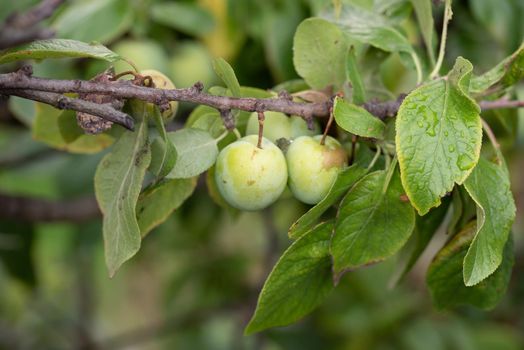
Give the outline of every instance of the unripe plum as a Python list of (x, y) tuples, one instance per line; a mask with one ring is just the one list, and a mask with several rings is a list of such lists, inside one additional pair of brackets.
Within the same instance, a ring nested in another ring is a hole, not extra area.
[[(165, 75), (160, 72), (156, 70), (151, 69), (147, 69), (140, 72), (141, 76), (147, 76), (151, 77), (155, 88), (164, 89), (174, 89), (176, 88), (172, 81)], [(178, 101), (170, 101), (168, 109), (162, 111), (162, 118), (166, 121), (174, 117), (178, 107)], [(148, 108), (152, 109), (154, 107), (152, 103), (148, 103)]]
[[(264, 123), (263, 136), (269, 140), (274, 143), (277, 139), (282, 138), (291, 139), (291, 125), (288, 117), (284, 113), (268, 111), (269, 112), (264, 112)], [(248, 121), (246, 131), (246, 135), (258, 135), (259, 126), (258, 119), (258, 112), (253, 112), (250, 117)]]
[[(168, 58), (163, 48), (157, 42), (150, 40), (133, 40), (129, 39), (120, 41), (112, 47), (112, 50), (121, 56), (133, 62), (138, 69), (141, 70), (151, 68), (164, 73), (168, 73)], [(115, 71), (118, 73), (124, 71), (130, 70), (131, 68), (129, 64), (123, 61), (119, 61), (114, 64)]]
[(215, 177), (218, 190), (225, 200), (232, 206), (241, 210), (258, 210), (269, 206), (279, 198), (286, 186), (288, 175), (285, 157), (280, 149), (264, 137), (260, 148), (257, 147), (258, 136), (249, 135), (226, 146), (219, 154), (216, 162)]
[(292, 115), (289, 119), (291, 127), (291, 139), (295, 139), (301, 136), (312, 136), (316, 135), (320, 133), (320, 126), (316, 120), (313, 121), (313, 130), (309, 130), (306, 122), (301, 116)]
[(339, 142), (335, 139), (329, 136), (326, 137), (324, 146), (320, 144), (323, 135), (312, 136), (302, 136), (294, 140), (288, 148), (286, 155), (289, 177), (289, 186), (295, 197), (301, 201), (308, 204), (316, 204), (325, 197), (338, 174), (347, 164), (347, 157), (346, 153)]

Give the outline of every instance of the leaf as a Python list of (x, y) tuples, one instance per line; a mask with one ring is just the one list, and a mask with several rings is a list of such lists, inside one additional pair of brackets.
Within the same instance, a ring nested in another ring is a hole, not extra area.
[(181, 206), (192, 194), (196, 186), (196, 178), (191, 178), (187, 179), (176, 179), (166, 180), (148, 188), (140, 194), (136, 208), (138, 224), (143, 238), (154, 228), (166, 220), (173, 211)]
[(502, 262), (504, 246), (508, 238), (515, 216), (516, 208), (510, 188), (509, 174), (502, 158), (500, 160), (500, 164), (493, 163), (481, 157), (471, 175), (465, 181), (464, 185), (469, 194), (477, 204), (477, 225), (476, 234), (464, 259), (464, 283), (468, 286), (475, 285), (493, 273)]
[(325, 211), (330, 207), (350, 188), (363, 176), (366, 174), (367, 170), (355, 164), (340, 172), (337, 177), (326, 196), (316, 205), (310, 209), (295, 222), (290, 228), (288, 232), (289, 237), (293, 239), (298, 239), (308, 231), (318, 220)]
[(340, 14), (337, 14), (333, 11), (326, 12), (320, 16), (331, 22), (336, 24), (352, 38), (365, 44), (369, 44), (382, 50), (390, 52), (403, 52), (412, 53), (413, 49), (406, 37), (400, 32), (384, 17), (380, 15), (366, 10), (358, 6), (346, 3), (341, 8)]
[(152, 159), (150, 165), (149, 170), (160, 179), (166, 176), (173, 168), (175, 166), (178, 155), (175, 147), (167, 135), (161, 114), (158, 107), (154, 105), (152, 116), (159, 135), (153, 142), (151, 146)]
[(127, 31), (133, 25), (133, 7), (131, 2), (127, 0), (93, 0), (89, 1), (76, 1), (71, 3), (58, 16), (51, 26), (57, 31), (57, 37), (68, 39), (73, 39), (86, 42), (97, 41), (101, 43), (109, 43)]
[(268, 277), (260, 294), (255, 313), (245, 330), (246, 335), (261, 331), (270, 327), (283, 326), (295, 322), (310, 312), (321, 303), (333, 288), (331, 273), (331, 259), (329, 253), (329, 242), (333, 227), (333, 222), (326, 222), (318, 225), (296, 241), (284, 252)]
[[(141, 235), (136, 216), (136, 206), (141, 189), (146, 169), (149, 164), (151, 156), (147, 142), (147, 121), (138, 120), (135, 132), (125, 131), (121, 137), (115, 144), (111, 152), (104, 157), (97, 168), (95, 175), (95, 194), (103, 215), (103, 228), (106, 262), (110, 277), (114, 276), (119, 267), (139, 250), (141, 242)], [(139, 115), (141, 105), (144, 110), (146, 105), (141, 102), (135, 102), (133, 108), (133, 117)]]
[(185, 3), (166, 2), (162, 3), (156, 3), (152, 5), (151, 10), (152, 19), (157, 22), (190, 35), (200, 36), (211, 32), (215, 26), (215, 21), (211, 13), (194, 3)]
[(43, 103), (35, 103), (35, 111), (36, 115), (33, 122), (32, 133), (34, 139), (57, 149), (75, 153), (91, 154), (96, 153), (112, 145), (114, 141), (113, 137), (107, 134), (88, 135), (83, 133), (76, 123), (75, 111), (62, 111)]
[(350, 103), (339, 97), (336, 96), (333, 107), (333, 112), (337, 125), (338, 125), (345, 130), (359, 136), (379, 139), (383, 139), (384, 137), (385, 124), (379, 119), (371, 114), (363, 108)]
[(50, 39), (46, 40), (35, 41), (29, 44), (25, 45), (5, 51), (0, 55), (0, 64), (6, 63), (19, 60), (34, 59), (59, 58), (95, 58), (105, 60), (109, 62), (114, 62), (120, 59), (120, 56), (110, 50), (103, 45), (94, 43), (90, 44), (74, 40), (64, 39)]
[(293, 48), (293, 60), (296, 71), (313, 89), (322, 89), (333, 84), (337, 90), (345, 81), (345, 73), (346, 57), (349, 46), (348, 42), (341, 30), (335, 25), (325, 20), (318, 18), (310, 18), (305, 20), (298, 26), (294, 37)]
[(431, 0), (410, 0), (411, 3), (415, 11), (416, 16), (428, 54), (431, 63), (434, 64), (435, 60), (433, 48), (433, 36), (434, 22), (432, 12)]
[(443, 222), (449, 209), (450, 200), (447, 200), (440, 206), (429, 211), (428, 215), (422, 216), (416, 216), (415, 228), (411, 237), (407, 244), (402, 249), (399, 253), (400, 260), (396, 270), (390, 282), (390, 285), (397, 285), (415, 265), (427, 247), (433, 237)]
[(494, 93), (501, 89), (515, 84), (524, 78), (524, 42), (513, 54), (506, 58), (490, 70), (479, 76), (472, 77), (470, 85), (470, 91), (474, 94), (479, 94), (489, 89)]
[(348, 81), (351, 83), (352, 89), (352, 102), (358, 105), (363, 104), (366, 100), (366, 95), (364, 86), (360, 72), (357, 62), (355, 51), (353, 45), (349, 50), (347, 57), (346, 66), (346, 73)]
[(333, 257), (333, 270), (336, 282), (345, 271), (382, 260), (396, 253), (406, 242), (414, 229), (415, 221), (415, 212), (409, 203), (402, 201), (401, 197), (404, 193), (398, 174), (393, 165), (388, 172), (393, 171), (392, 178), (388, 180), (389, 174), (384, 171), (377, 171), (369, 174), (356, 183), (341, 202), (337, 216), (334, 233), (331, 243), (331, 253)]
[(213, 60), (213, 68), (218, 76), (220, 77), (227, 87), (232, 93), (234, 97), (241, 97), (241, 92), (240, 85), (232, 67), (222, 58), (218, 57)]
[(427, 277), (427, 283), (431, 293), (434, 305), (439, 309), (451, 308), (458, 305), (467, 304), (475, 306), (483, 309), (491, 309), (496, 305), (505, 293), (510, 279), (512, 266), (514, 262), (513, 249), (513, 241), (511, 237), (507, 241), (504, 246), (502, 263), (496, 271), (486, 279), (474, 286), (469, 287), (464, 285), (462, 268), (468, 247), (474, 238), (476, 231), (476, 225), (473, 221), (454, 237), (436, 256), (428, 268)]
[(185, 128), (175, 132), (169, 132), (168, 137), (175, 146), (178, 154), (177, 162), (172, 170), (166, 177), (169, 178), (188, 178), (196, 176), (202, 173), (214, 164), (218, 153), (217, 141), (207, 132), (202, 130), (189, 128)]
[(440, 203), (440, 197), (451, 191), (455, 183), (461, 184), (468, 176), (479, 159), (482, 134), (478, 105), (469, 97), (464, 89), (468, 86), (468, 80), (472, 70), (471, 62), (459, 57), (447, 78), (433, 81), (416, 89), (405, 98), (397, 114), (396, 129), (396, 148), (401, 171), (402, 183), (411, 202), (421, 216)]

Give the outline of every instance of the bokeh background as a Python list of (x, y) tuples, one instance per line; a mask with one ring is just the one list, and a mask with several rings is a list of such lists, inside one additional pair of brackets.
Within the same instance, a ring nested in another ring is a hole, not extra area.
[[(0, 220), (0, 349), (360, 349), (489, 350), (524, 349), (524, 110), (500, 110), (483, 115), (491, 123), (508, 157), (518, 212), (513, 231), (516, 244), (516, 260), (508, 293), (493, 311), (482, 311), (466, 306), (447, 312), (434, 311), (425, 282), (425, 270), (433, 254), (441, 247), (447, 237), (441, 232), (404, 282), (390, 289), (390, 279), (395, 270), (396, 258), (346, 275), (327, 301), (307, 318), (293, 326), (272, 330), (245, 338), (242, 332), (254, 309), (260, 287), (279, 254), (288, 246), (287, 229), (307, 208), (288, 196), (267, 211), (232, 215), (213, 203), (202, 180), (193, 196), (163, 224), (147, 236), (139, 253), (110, 280), (104, 265), (101, 221), (44, 223)], [(101, 42), (142, 68), (154, 68), (168, 75), (178, 87), (187, 87), (201, 80), (207, 88), (219, 83), (210, 63), (214, 57), (222, 57), (232, 64), (241, 84), (266, 89), (298, 77), (292, 65), (292, 39), (297, 25), (330, 1), (318, 0), (209, 0), (187, 1), (147, 0), (71, 0), (45, 23), (57, 31), (57, 37)], [(90, 155), (62, 152), (52, 143), (33, 140), (30, 128), (36, 116), (46, 110), (33, 110), (22, 102), (3, 102), (0, 115), (0, 193), (63, 200), (93, 194), (93, 173), (104, 152)], [(445, 65), (449, 67), (459, 54), (474, 63), (476, 73), (484, 72), (516, 49), (524, 39), (524, 2), (520, 0), (454, 0)], [(376, 51), (376, 76), (392, 97), (413, 87), (416, 72), (404, 66), (398, 55)], [(91, 60), (50, 60), (35, 65), (35, 75), (58, 78), (90, 78), (108, 66)], [(350, 1), (396, 18), (412, 42), (420, 42), (416, 20), (407, 0), (356, 0)], [(14, 10), (22, 10), (37, 2), (30, 0), (0, 0), (0, 21)], [(184, 103), (170, 129), (180, 127), (194, 106)], [(434, 6), (436, 29), (440, 34), (443, 6)], [(514, 94), (524, 100), (524, 86), (521, 82)], [(123, 62), (116, 70), (130, 69)]]

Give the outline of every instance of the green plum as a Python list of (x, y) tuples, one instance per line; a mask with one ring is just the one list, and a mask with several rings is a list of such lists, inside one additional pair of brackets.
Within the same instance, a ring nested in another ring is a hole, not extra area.
[[(157, 42), (148, 40), (124, 40), (119, 42), (112, 47), (112, 50), (124, 58), (129, 60), (134, 63), (139, 70), (147, 69), (151, 68), (159, 71), (165, 74), (169, 73), (168, 66), (168, 60), (167, 55), (162, 47)], [(115, 70), (118, 73), (123, 71), (127, 71), (133, 69), (130, 65), (124, 61), (119, 61), (114, 64)]]
[(291, 139), (295, 139), (301, 136), (313, 136), (319, 134), (321, 130), (318, 121), (316, 120), (313, 121), (313, 130), (309, 130), (306, 121), (302, 117), (298, 116), (292, 115), (289, 119), (291, 127)]
[(219, 191), (223, 198), (232, 206), (238, 209), (251, 211), (262, 209), (272, 204), (280, 197), (286, 186), (288, 176), (285, 158), (281, 150), (266, 138), (262, 138), (261, 148), (257, 148), (258, 137), (254, 135), (249, 135), (226, 146), (219, 154), (216, 161), (215, 180)]
[[(147, 69), (149, 70), (144, 70), (139, 73), (143, 76), (147, 76), (151, 77), (155, 88), (164, 89), (174, 89), (176, 88), (172, 81), (165, 75), (158, 71), (151, 69)], [(178, 101), (170, 101), (168, 109), (162, 112), (163, 121), (167, 121), (174, 117), (178, 107)], [(149, 103), (147, 108), (153, 108), (153, 104)]]
[(301, 201), (308, 204), (316, 204), (325, 197), (338, 174), (347, 164), (347, 154), (339, 142), (335, 139), (329, 136), (326, 137), (324, 145), (321, 144), (322, 135), (312, 136), (301, 136), (294, 140), (289, 147), (286, 154), (289, 176), (289, 186), (295, 197)]
[[(315, 119), (313, 131), (308, 129), (306, 121), (301, 116), (294, 116), (288, 117), (283, 113), (270, 111), (263, 114), (265, 115), (263, 136), (275, 143), (279, 138), (285, 138), (289, 140), (302, 136), (312, 136), (317, 134), (321, 131), (318, 123)], [(255, 111), (249, 118), (246, 130), (246, 135), (258, 135), (258, 130), (259, 126), (258, 121), (258, 115)]]
[(211, 86), (215, 80), (215, 74), (212, 67), (212, 58), (206, 47), (199, 43), (193, 42), (187, 42), (178, 45), (173, 56), (169, 61), (169, 65), (170, 75), (177, 86), (184, 88), (191, 87), (198, 81), (202, 82), (206, 88), (207, 87)]
[[(268, 111), (264, 113), (265, 118), (264, 123), (263, 136), (271, 141), (275, 143), (277, 139), (282, 138), (291, 139), (291, 125), (288, 117), (284, 113)], [(247, 125), (246, 131), (246, 135), (258, 135), (259, 126), (258, 119), (258, 115), (255, 111), (250, 116)]]

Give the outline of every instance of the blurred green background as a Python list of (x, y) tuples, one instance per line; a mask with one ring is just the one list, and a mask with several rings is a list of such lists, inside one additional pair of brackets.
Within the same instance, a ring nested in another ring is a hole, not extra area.
[[(496, 309), (486, 312), (466, 307), (447, 312), (434, 312), (425, 282), (425, 270), (433, 254), (442, 246), (446, 237), (441, 233), (406, 280), (394, 289), (389, 286), (396, 258), (346, 275), (324, 305), (298, 324), (248, 337), (241, 334), (253, 311), (260, 287), (278, 256), (290, 244), (286, 230), (307, 208), (291, 198), (285, 198), (264, 212), (232, 215), (210, 200), (204, 181), (198, 184), (195, 195), (143, 241), (142, 250), (111, 279), (106, 276), (100, 219), (79, 223), (43, 223), (0, 220), (0, 349), (436, 349), (494, 350), (524, 349), (524, 207), (524, 110), (504, 110), (486, 114), (509, 158), (513, 189), (518, 207), (515, 227), (516, 261), (508, 293)], [(292, 40), (297, 25), (331, 1), (315, 0), (209, 0), (187, 1), (143, 0), (71, 0), (45, 23), (57, 31), (57, 37), (100, 42), (133, 61), (141, 69), (152, 68), (164, 72), (181, 88), (202, 80), (206, 88), (219, 83), (210, 65), (213, 57), (223, 57), (232, 64), (241, 84), (265, 89), (298, 77), (292, 65)], [(93, 173), (104, 152), (93, 155), (61, 152), (52, 140), (34, 141), (29, 127), (41, 111), (19, 101), (10, 103), (10, 113), (3, 108), (0, 119), (0, 193), (59, 200), (93, 194)], [(484, 72), (516, 49), (524, 37), (524, 2), (520, 0), (454, 0), (445, 65), (450, 66), (459, 54), (474, 63), (476, 73)], [(408, 91), (416, 78), (413, 69), (404, 67), (399, 55), (376, 51), (375, 76), (393, 95)], [(35, 74), (47, 77), (88, 79), (107, 67), (104, 63), (86, 60), (50, 60), (35, 65)], [(394, 16), (413, 43), (420, 42), (416, 20), (407, 0), (353, 0), (361, 6)], [(0, 0), (0, 20), (15, 10), (23, 10), (37, 1), (27, 0)], [(194, 106), (185, 104), (170, 128), (179, 128)], [(440, 33), (442, 6), (434, 6), (436, 30)], [(524, 100), (524, 84), (516, 88), (516, 95)], [(128, 70), (130, 66), (117, 64), (117, 70)]]

